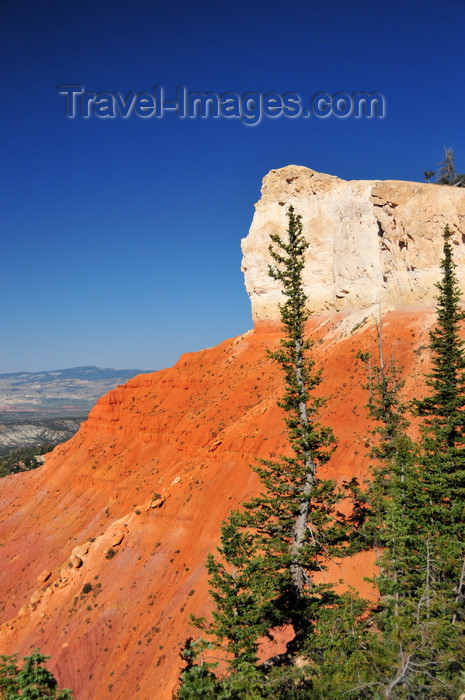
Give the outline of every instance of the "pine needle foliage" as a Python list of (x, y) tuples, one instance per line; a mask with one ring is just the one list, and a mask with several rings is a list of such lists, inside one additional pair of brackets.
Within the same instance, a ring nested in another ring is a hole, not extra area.
[(424, 417), (420, 441), (415, 445), (407, 433), (406, 407), (399, 398), (402, 387), (395, 364), (384, 365), (381, 334), (379, 365), (373, 371), (369, 408), (371, 417), (378, 421), (376, 430), (379, 440), (371, 455), (378, 461), (373, 470), (373, 480), (367, 492), (368, 519), (361, 531), (366, 537), (366, 544), (378, 550), (379, 574), (372, 579), (379, 592), (379, 604), (373, 614), (373, 626), (378, 636), (368, 648), (374, 662), (369, 686), (384, 698), (433, 698), (456, 699), (464, 689), (465, 625), (463, 605), (463, 592), (465, 572), (464, 555), (465, 373), (464, 344), (460, 337), (460, 325), (465, 317), (460, 306), (460, 292), (454, 269), (450, 230), (446, 227), (444, 234), (444, 257), (441, 264), (442, 278), (437, 285), (437, 324), (430, 334), (432, 370), (426, 379), (430, 392), (425, 398), (414, 402), (417, 414)]
[[(223, 675), (216, 669), (216, 676), (208, 675), (208, 682), (216, 685), (212, 697), (295, 698), (310, 697), (319, 666), (325, 663), (325, 646), (317, 630), (319, 620), (324, 620), (328, 630), (340, 607), (346, 606), (346, 598), (337, 594), (332, 584), (322, 582), (322, 574), (331, 560), (345, 554), (350, 524), (338, 509), (338, 505), (345, 495), (332, 480), (319, 478), (318, 470), (331, 456), (335, 442), (332, 431), (318, 422), (317, 415), (325, 400), (313, 393), (322, 381), (311, 355), (312, 343), (305, 338), (305, 325), (309, 315), (302, 280), (304, 257), (308, 244), (303, 235), (301, 219), (290, 206), (286, 239), (271, 234), (270, 254), (274, 264), (269, 267), (269, 275), (279, 283), (285, 300), (280, 309), (283, 337), (277, 350), (267, 352), (281, 367), (284, 377), (284, 393), (278, 403), (283, 410), (288, 433), (289, 453), (274, 460), (259, 460), (254, 467), (262, 484), (261, 493), (232, 513), (222, 526), (220, 547), (216, 556), (210, 555), (207, 563), (212, 598), (215, 605), (211, 624), (200, 618), (193, 621), (213, 640), (213, 647), (223, 654)], [(258, 659), (259, 644), (265, 637), (273, 638), (273, 632), (284, 625), (292, 628), (295, 634), (284, 652), (262, 663)], [(179, 698), (186, 698), (202, 672), (191, 659), (181, 675)], [(313, 655), (314, 659), (298, 665), (297, 659)], [(251, 691), (259, 679), (261, 691)], [(336, 644), (328, 644), (333, 654)]]
[(66, 689), (59, 690), (57, 682), (54, 676), (44, 665), (48, 657), (36, 650), (29, 656), (23, 657), (23, 664), (21, 668), (17, 664), (17, 655), (0, 655), (0, 700), (15, 700), (19, 698), (26, 700), (72, 700), (72, 694), (70, 690)]
[(304, 257), (308, 244), (303, 235), (301, 219), (290, 206), (288, 213), (289, 224), (285, 241), (275, 234), (271, 235), (270, 254), (275, 264), (269, 268), (269, 275), (279, 282), (286, 301), (280, 307), (283, 336), (278, 349), (267, 353), (281, 366), (284, 376), (284, 395), (278, 402), (284, 413), (292, 456), (282, 456), (277, 460), (261, 460), (255, 468), (264, 487), (262, 494), (245, 505), (241, 518), (248, 532), (253, 532), (263, 574), (273, 580), (274, 590), (273, 615), (269, 618), (271, 625), (292, 624), (296, 635), (290, 647), (296, 652), (304, 638), (311, 634), (321, 606), (334, 603), (334, 593), (331, 586), (315, 583), (313, 574), (324, 570), (326, 561), (341, 553), (346, 536), (346, 521), (336, 509), (342, 495), (332, 480), (318, 479), (317, 469), (327, 462), (332, 453), (335, 441), (331, 430), (318, 422), (317, 415), (325, 400), (312, 394), (321, 382), (321, 374), (310, 355), (311, 343), (305, 337), (305, 325), (309, 315), (306, 306), (307, 298), (303, 290), (302, 273), (305, 264)]
[(415, 503), (416, 508), (421, 511), (428, 536), (435, 545), (440, 564), (438, 579), (453, 605), (452, 617), (455, 622), (464, 621), (465, 551), (465, 344), (460, 335), (460, 330), (465, 314), (460, 305), (461, 295), (456, 274), (449, 228), (444, 229), (444, 256), (441, 263), (442, 278), (437, 285), (439, 292), (437, 299), (437, 324), (430, 332), (430, 344), (432, 355), (432, 369), (426, 380), (431, 392), (423, 399), (416, 402), (416, 407), (420, 416), (424, 416), (422, 439), (421, 471), (419, 477), (422, 486)]

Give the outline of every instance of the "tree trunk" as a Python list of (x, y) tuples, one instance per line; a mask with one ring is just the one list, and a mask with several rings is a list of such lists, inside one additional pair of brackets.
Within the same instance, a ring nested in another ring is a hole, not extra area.
[[(460, 579), (456, 590), (457, 594), (454, 602), (458, 605), (462, 597), (463, 599), (463, 593), (462, 593), (465, 581), (465, 557), (462, 563)], [(455, 611), (453, 615), (452, 622), (455, 625), (457, 621), (457, 612)]]
[[(299, 513), (295, 521), (292, 536), (292, 545), (291, 550), (294, 561), (291, 567), (293, 581), (296, 593), (299, 598), (303, 597), (305, 584), (309, 581), (304, 568), (295, 560), (297, 560), (306, 538), (310, 505), (310, 498), (315, 482), (315, 474), (316, 466), (313, 461), (311, 455), (307, 452), (305, 455), (305, 470), (306, 474), (304, 486), (302, 493), (302, 500)], [(295, 339), (295, 357), (296, 364), (295, 369), (296, 381), (301, 395), (305, 396), (306, 391), (302, 373), (303, 356), (302, 345), (299, 339)], [(298, 407), (300, 423), (308, 429), (309, 423), (306, 401), (301, 400)]]

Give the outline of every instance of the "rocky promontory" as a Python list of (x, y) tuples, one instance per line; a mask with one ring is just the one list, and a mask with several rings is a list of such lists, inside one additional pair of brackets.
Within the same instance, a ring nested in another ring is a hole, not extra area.
[(303, 232), (308, 242), (304, 280), (310, 310), (317, 313), (354, 310), (382, 304), (384, 308), (398, 308), (428, 306), (434, 304), (435, 286), (440, 274), (439, 264), (442, 253), (442, 233), (447, 223), (452, 233), (461, 288), (465, 292), (465, 189), (425, 183), (394, 181), (347, 181), (300, 166), (291, 165), (271, 172), (263, 179), (262, 195), (255, 207), (255, 213), (249, 234), (242, 242), (243, 259), (242, 266), (247, 291), (251, 300), (253, 321), (276, 321), (279, 317), (278, 306), (281, 296), (277, 283), (267, 275), (271, 258), (268, 251), (270, 233), (283, 234), (287, 227), (286, 211), (291, 204), (302, 217)]

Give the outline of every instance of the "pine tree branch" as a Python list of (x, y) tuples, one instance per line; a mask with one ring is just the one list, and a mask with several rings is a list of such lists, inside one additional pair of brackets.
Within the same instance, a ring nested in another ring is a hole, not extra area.
[(384, 694), (384, 698), (387, 700), (391, 699), (391, 694), (395, 687), (404, 681), (410, 668), (410, 662), (413, 655), (409, 654), (404, 658), (400, 667), (397, 675), (385, 689)]
[[(459, 582), (456, 589), (457, 594), (455, 600), (456, 607), (460, 602), (464, 600), (463, 590), (465, 582), (465, 559), (464, 557), (462, 564)], [(453, 614), (452, 620), (452, 624), (456, 625), (457, 621), (457, 610), (455, 610)]]

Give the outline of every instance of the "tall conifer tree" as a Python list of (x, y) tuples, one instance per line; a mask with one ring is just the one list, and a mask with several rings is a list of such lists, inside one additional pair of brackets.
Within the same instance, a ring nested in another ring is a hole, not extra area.
[(437, 285), (437, 324), (430, 332), (430, 345), (432, 356), (432, 368), (426, 379), (430, 392), (424, 399), (416, 402), (417, 412), (424, 417), (421, 441), (421, 457), (418, 476), (419, 487), (413, 504), (422, 525), (423, 536), (428, 545), (424, 582), (424, 596), (429, 601), (422, 612), (431, 628), (437, 628), (438, 645), (442, 647), (442, 671), (449, 678), (456, 678), (459, 671), (465, 672), (464, 651), (465, 615), (465, 355), (465, 344), (460, 333), (465, 314), (461, 306), (461, 295), (453, 258), (452, 235), (447, 225), (443, 235), (443, 258), (441, 262), (442, 276)]
[(367, 526), (368, 544), (382, 546), (382, 552), (378, 559), (379, 573), (374, 579), (380, 594), (379, 606), (372, 619), (379, 634), (371, 650), (373, 657), (373, 676), (369, 685), (379, 688), (384, 698), (441, 698), (455, 700), (464, 688), (465, 624), (463, 602), (463, 590), (465, 574), (464, 554), (465, 458), (465, 371), (464, 345), (460, 337), (460, 325), (464, 318), (460, 305), (460, 291), (455, 273), (450, 230), (446, 227), (444, 234), (444, 257), (441, 263), (442, 277), (437, 286), (437, 324), (430, 334), (432, 369), (426, 380), (431, 392), (424, 399), (414, 402), (418, 413), (424, 417), (421, 440), (415, 448), (405, 432), (405, 422), (398, 397), (399, 383), (385, 371), (381, 353), (370, 411), (379, 422), (380, 443), (373, 454), (379, 461), (368, 496), (371, 511)]
[(422, 508), (425, 525), (437, 542), (441, 541), (441, 558), (445, 567), (446, 551), (450, 562), (440, 577), (446, 590), (452, 586), (455, 591), (452, 616), (454, 620), (464, 619), (464, 608), (465, 500), (465, 344), (460, 334), (461, 325), (465, 318), (465, 314), (460, 305), (461, 295), (456, 274), (449, 228), (445, 227), (444, 234), (444, 256), (441, 263), (442, 278), (437, 285), (439, 292), (437, 299), (437, 324), (430, 334), (430, 344), (432, 355), (432, 369), (426, 380), (431, 392), (422, 400), (416, 402), (417, 411), (424, 419), (422, 438), (422, 499), (417, 506)]
[[(430, 515), (439, 517), (444, 526), (448, 523), (452, 528), (461, 527), (464, 519), (465, 471), (465, 344), (460, 335), (461, 322), (465, 319), (465, 314), (460, 305), (461, 294), (456, 275), (449, 229), (447, 225), (444, 232), (444, 257), (441, 262), (442, 278), (436, 285), (439, 291), (437, 298), (437, 323), (434, 329), (430, 331), (430, 346), (432, 354), (432, 369), (426, 380), (431, 392), (422, 400), (416, 402), (418, 413), (424, 417), (423, 443), (427, 472), (439, 479), (437, 494), (430, 493), (439, 510)], [(443, 506), (445, 497), (449, 506)]]
[(394, 358), (385, 363), (382, 334), (382, 319), (380, 319), (378, 330), (379, 361), (370, 371), (371, 376), (369, 414), (377, 423), (373, 433), (378, 436), (378, 441), (371, 451), (371, 457), (376, 460), (372, 468), (372, 480), (366, 493), (366, 519), (358, 534), (364, 548), (376, 550), (378, 572), (371, 580), (378, 591), (379, 600), (372, 612), (372, 624), (376, 632), (365, 647), (372, 660), (372, 668), (364, 684), (354, 686), (363, 698), (362, 690), (371, 689), (374, 697), (395, 698), (423, 697), (424, 680), (417, 672), (422, 669), (420, 658), (422, 643), (418, 617), (419, 603), (421, 598), (423, 537), (411, 505), (418, 487), (416, 466), (417, 448), (407, 433), (408, 422), (405, 416), (406, 408), (400, 396), (404, 383)]
[[(283, 336), (279, 349), (268, 354), (282, 367), (286, 389), (278, 404), (284, 411), (291, 453), (276, 460), (261, 460), (254, 468), (262, 482), (262, 493), (232, 514), (222, 527), (220, 557), (208, 557), (211, 592), (216, 607), (211, 625), (204, 625), (206, 632), (214, 637), (214, 644), (229, 652), (230, 658), (224, 683), (229, 687), (240, 678), (244, 678), (242, 694), (223, 696), (245, 698), (257, 673), (261, 674), (262, 692), (249, 697), (307, 697), (319, 662), (324, 662), (325, 652), (321, 637), (315, 632), (319, 619), (329, 626), (328, 617), (335, 614), (343, 598), (336, 594), (331, 584), (321, 582), (321, 574), (330, 560), (344, 553), (348, 527), (345, 517), (336, 508), (343, 495), (332, 480), (320, 479), (317, 469), (330, 458), (334, 443), (332, 431), (318, 423), (316, 416), (324, 400), (313, 395), (313, 390), (321, 383), (321, 373), (310, 356), (311, 344), (305, 337), (305, 326), (308, 316), (302, 278), (305, 250), (309, 246), (303, 235), (301, 219), (290, 206), (286, 241), (276, 234), (271, 236), (270, 253), (274, 263), (268, 271), (280, 284), (285, 301), (280, 307)], [(285, 652), (258, 665), (258, 642), (283, 625), (290, 626), (295, 633)], [(202, 672), (188, 658), (179, 697), (187, 698)], [(306, 668), (296, 669), (295, 660), (301, 653), (311, 658)], [(209, 667), (209, 683), (217, 683)], [(285, 666), (281, 673), (276, 669), (279, 665)]]

